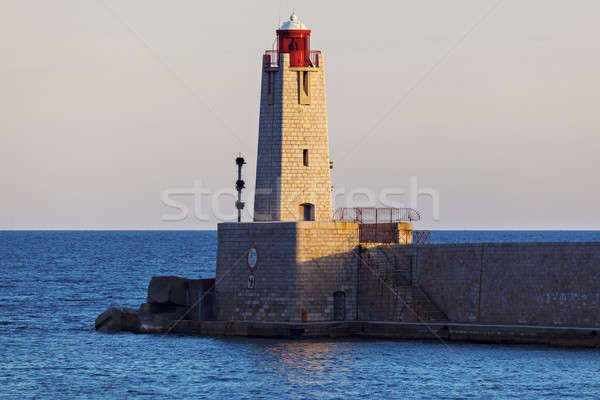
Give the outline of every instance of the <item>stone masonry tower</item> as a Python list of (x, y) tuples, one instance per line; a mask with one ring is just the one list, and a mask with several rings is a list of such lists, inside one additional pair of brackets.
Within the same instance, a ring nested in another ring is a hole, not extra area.
[(266, 52), (263, 58), (255, 202), (254, 221), (290, 221), (307, 220), (332, 221), (331, 188), (324, 69), (324, 58), (320, 52), (310, 50), (310, 31), (293, 13), (289, 21), (284, 22), (277, 32), (278, 49)]

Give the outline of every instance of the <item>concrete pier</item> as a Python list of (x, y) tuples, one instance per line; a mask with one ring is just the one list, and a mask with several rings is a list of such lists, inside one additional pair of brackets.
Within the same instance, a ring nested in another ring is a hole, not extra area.
[[(579, 347), (600, 348), (600, 337), (596, 328), (536, 326), (450, 323), (411, 323), (380, 321), (361, 321), (294, 323), (279, 323), (255, 321), (226, 322), (220, 321), (194, 321), (184, 320), (172, 325), (169, 332), (174, 334), (270, 338), (297, 339), (344, 337), (383, 339), (418, 340), (429, 340), (447, 343), (458, 342), (497, 344), (529, 344), (568, 347)], [(166, 333), (159, 331), (155, 330), (151, 333)]]

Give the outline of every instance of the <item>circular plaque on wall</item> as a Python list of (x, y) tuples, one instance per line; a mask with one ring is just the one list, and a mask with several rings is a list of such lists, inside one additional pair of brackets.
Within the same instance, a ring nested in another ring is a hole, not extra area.
[(258, 265), (258, 252), (257, 248), (253, 245), (252, 245), (248, 248), (247, 253), (247, 266), (249, 270), (253, 271), (257, 269)]

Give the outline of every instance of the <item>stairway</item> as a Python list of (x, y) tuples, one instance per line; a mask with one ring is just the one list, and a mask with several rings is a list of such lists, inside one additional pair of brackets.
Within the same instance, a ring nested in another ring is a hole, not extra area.
[(403, 306), (401, 320), (407, 322), (448, 322), (449, 320), (445, 313), (432, 301), (424, 290), (418, 285), (413, 285), (411, 277), (412, 273), (411, 263), (410, 259), (403, 262), (392, 251), (383, 247), (374, 248), (360, 256), (360, 260), (373, 276), (392, 292), (395, 297), (399, 298)]
[[(433, 303), (420, 286), (404, 286), (405, 296), (404, 298), (407, 303), (408, 312), (404, 312), (404, 320), (414, 322), (448, 322), (449, 320), (443, 311)], [(410, 299), (411, 303), (408, 303), (408, 299)]]

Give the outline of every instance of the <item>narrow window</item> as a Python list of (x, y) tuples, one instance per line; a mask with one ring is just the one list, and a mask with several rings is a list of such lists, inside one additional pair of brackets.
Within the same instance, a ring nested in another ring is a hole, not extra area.
[(309, 71), (297, 71), (298, 89), (298, 98), (299, 104), (304, 105), (311, 105), (311, 88), (310, 75)]
[(309, 71), (303, 71), (303, 87), (304, 95), (308, 97), (310, 96), (310, 78)]
[(307, 167), (309, 166), (309, 156), (308, 149), (304, 149), (303, 152), (303, 165)]

